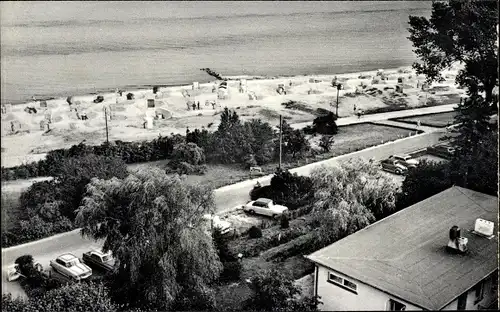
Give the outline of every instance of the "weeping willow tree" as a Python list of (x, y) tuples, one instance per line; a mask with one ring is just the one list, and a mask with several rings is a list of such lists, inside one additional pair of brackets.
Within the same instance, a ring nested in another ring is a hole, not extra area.
[(215, 210), (212, 190), (203, 187), (186, 185), (178, 176), (169, 177), (158, 168), (133, 172), (123, 180), (117, 179), (106, 180), (94, 179), (88, 184), (86, 195), (79, 208), (76, 221), (82, 229), (82, 234), (95, 240), (104, 239), (104, 249), (112, 251), (116, 259), (113, 289), (115, 299), (126, 298), (126, 302), (134, 306), (164, 310), (177, 309), (211, 309), (214, 305), (214, 298), (210, 285), (219, 275), (222, 267), (210, 235), (205, 232), (202, 216)]
[(313, 171), (311, 175), (313, 181), (314, 195), (314, 206), (313, 211), (316, 215), (320, 225), (320, 239), (325, 245), (355, 232), (384, 217), (394, 212), (396, 208), (396, 196), (399, 191), (397, 184), (391, 178), (380, 171), (377, 165), (360, 159), (356, 159), (342, 164), (337, 167), (319, 168)]

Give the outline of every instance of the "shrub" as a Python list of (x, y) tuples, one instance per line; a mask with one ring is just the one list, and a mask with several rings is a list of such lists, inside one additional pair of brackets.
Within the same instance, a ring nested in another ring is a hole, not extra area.
[(337, 134), (338, 130), (338, 128), (335, 121), (336, 121), (337, 117), (333, 112), (329, 112), (327, 115), (321, 116), (318, 117), (314, 119), (313, 124), (313, 128), (316, 133), (324, 134), (329, 135)]
[(313, 232), (308, 234), (298, 237), (290, 241), (285, 244), (280, 245), (265, 252), (262, 256), (267, 261), (276, 260), (280, 261), (280, 260), (289, 258), (293, 256), (307, 254), (317, 249), (317, 236), (315, 232)]
[(240, 261), (232, 261), (230, 262), (223, 262), (223, 270), (220, 277), (220, 280), (223, 281), (229, 282), (230, 281), (236, 281), (240, 279), (241, 272), (242, 268)]
[(133, 100), (134, 98), (134, 94), (132, 93), (128, 93), (126, 96), (127, 100)]
[(287, 215), (286, 214), (282, 214), (280, 220), (280, 225), (281, 229), (285, 229), (289, 228), (289, 219)]
[(257, 166), (257, 162), (254, 155), (252, 154), (250, 154), (245, 157), (245, 168), (248, 169), (251, 167)]
[(248, 233), (249, 237), (254, 239), (257, 238), (261, 238), (262, 236), (262, 232), (260, 228), (255, 226), (253, 226), (249, 229)]

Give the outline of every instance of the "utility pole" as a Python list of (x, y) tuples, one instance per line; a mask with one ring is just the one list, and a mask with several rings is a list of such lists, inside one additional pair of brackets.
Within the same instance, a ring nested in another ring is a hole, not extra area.
[(338, 119), (338, 115), (339, 101), (339, 91), (341, 87), (341, 85), (339, 84), (337, 84), (337, 96), (336, 111), (336, 115)]
[(107, 114), (107, 108), (104, 108), (105, 116), (106, 133), (106, 141), (109, 146), (109, 138), (108, 129)]
[(281, 169), (282, 161), (282, 115), (280, 115), (279, 135), (279, 169)]

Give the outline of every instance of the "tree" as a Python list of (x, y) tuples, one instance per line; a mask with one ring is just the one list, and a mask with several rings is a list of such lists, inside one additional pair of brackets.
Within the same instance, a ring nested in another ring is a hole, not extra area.
[(115, 178), (109, 180), (93, 179), (87, 187), (87, 192), (77, 215), (77, 224), (82, 227), (82, 234), (96, 240), (104, 239), (103, 249), (112, 251), (118, 262), (113, 284), (114, 299), (127, 298), (132, 305), (167, 310), (178, 302), (182, 293), (198, 294), (202, 300), (210, 291), (209, 285), (218, 278), (222, 267), (211, 237), (205, 232), (203, 215), (214, 212), (213, 191), (206, 187), (188, 185), (182, 182), (178, 176), (169, 177), (156, 167), (133, 172), (123, 180)]
[(119, 178), (124, 178), (127, 174), (127, 168), (125, 163), (119, 158), (103, 156), (99, 156), (92, 154), (80, 157), (76, 157), (64, 159), (61, 163), (59, 173), (55, 178), (60, 190), (60, 197), (64, 202), (61, 213), (73, 221), (75, 217), (75, 209), (77, 209), (85, 192), (85, 188), (92, 178), (109, 179), (114, 177)]
[(234, 126), (241, 125), (238, 114), (237, 115), (236, 111), (229, 110), (226, 106), (221, 114), (221, 121), (218, 127), (218, 132), (225, 133), (231, 130)]
[(270, 311), (317, 311), (317, 306), (318, 302), (310, 300), (301, 301), (295, 297), (301, 294), (300, 288), (294, 284), (294, 280), (289, 275), (285, 275), (283, 272), (276, 270), (269, 270), (259, 274), (251, 279), (251, 287), (253, 291), (253, 295), (245, 304), (245, 310)]
[(320, 236), (322, 241), (327, 244), (357, 231), (374, 222), (377, 218), (381, 218), (395, 211), (396, 207), (396, 196), (398, 188), (395, 182), (389, 177), (383, 174), (374, 163), (357, 159), (341, 164), (337, 167), (326, 167), (315, 169), (311, 175), (313, 181), (314, 197), (314, 212), (320, 225)]
[(194, 143), (182, 143), (174, 146), (172, 157), (172, 161), (182, 162), (186, 162), (192, 165), (201, 165), (205, 163), (205, 155), (203, 149), (199, 147)]
[(54, 180), (48, 181), (34, 182), (27, 190), (21, 193), (20, 200), (20, 207), (33, 207), (48, 202), (52, 202), (61, 199), (60, 193), (59, 186)]
[(336, 124), (337, 117), (333, 112), (329, 112), (329, 113), (323, 116), (319, 116), (313, 120), (313, 127), (312, 127), (314, 132), (317, 133), (328, 135), (332, 135), (337, 134), (338, 130), (338, 128)]
[(423, 161), (422, 160), (417, 167), (410, 170), (403, 181), (401, 193), (397, 197), (397, 205), (399, 209), (405, 208), (434, 195), (452, 186), (452, 181), (449, 175), (448, 168), (449, 164)]
[(278, 169), (275, 174), (271, 179), (270, 184), (271, 197), (276, 203), (285, 205), (292, 210), (310, 203), (313, 195), (313, 183), (310, 177), (296, 175), (289, 172), (291, 171)]
[(250, 143), (250, 147), (258, 165), (265, 164), (272, 160), (274, 149), (273, 141), (276, 136), (273, 129), (269, 123), (263, 122), (259, 119), (252, 119), (252, 120), (245, 122), (244, 126), (248, 135), (248, 139)]
[(284, 149), (283, 147), (284, 152), (292, 155), (292, 159), (299, 155), (302, 155), (311, 148), (309, 142), (302, 131), (297, 129), (292, 131), (285, 136), (283, 133), (283, 139)]
[[(455, 134), (444, 139), (451, 139), (451, 144), (457, 149), (451, 164), (453, 180), (458, 184), (468, 188), (472, 188), (494, 194), (496, 194), (497, 186), (497, 179), (496, 177), (498, 165), (497, 139), (497, 126), (490, 125), (490, 112), (488, 103), (480, 96), (476, 95), (472, 95), (456, 108), (457, 114), (455, 118), (457, 125), (451, 132)], [(485, 163), (490, 165), (489, 169), (483, 167)], [(484, 183), (485, 179), (490, 185)], [(474, 187), (480, 185), (478, 189)]]
[(323, 135), (320, 140), (319, 145), (323, 150), (325, 153), (330, 151), (331, 146), (334, 142), (333, 137), (330, 135)]
[(212, 141), (212, 134), (205, 129), (199, 130), (200, 129), (195, 129), (194, 131), (186, 133), (186, 142), (189, 143), (191, 142), (202, 148), (208, 153), (210, 150), (211, 145)]
[(432, 3), (432, 14), (430, 19), (423, 17), (409, 16), (410, 34), (409, 39), (415, 47), (414, 51), (424, 64), (414, 63), (413, 66), (419, 74), (426, 74), (428, 82), (443, 80), (440, 72), (457, 61), (464, 64), (464, 68), (460, 70), (456, 80), (457, 84), (469, 86), (479, 86), (480, 91), (485, 91), (486, 101), (489, 105), (492, 101), (492, 91), (495, 85), (498, 85), (497, 32), (498, 20), (497, 3), (493, 1), (452, 0), (447, 2), (436, 1)]

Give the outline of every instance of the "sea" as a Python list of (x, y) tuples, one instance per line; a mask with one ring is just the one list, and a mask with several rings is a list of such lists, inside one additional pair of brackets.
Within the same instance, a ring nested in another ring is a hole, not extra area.
[(45, 98), (78, 95), (120, 89), (135, 89), (155, 85), (177, 85), (188, 84), (194, 81), (207, 82), (214, 79), (199, 69), (208, 67), (224, 76), (283, 76), (317, 74), (338, 74), (411, 65), (416, 59), (409, 40), (408, 15), (431, 16), (431, 1), (261, 1), (201, 1), (137, 1), (113, 2), (109, 1), (31, 2), (25, 1), (13, 2), (1, 1), (0, 6), (1, 88), (1, 102), (15, 104), (30, 100), (33, 96)]

